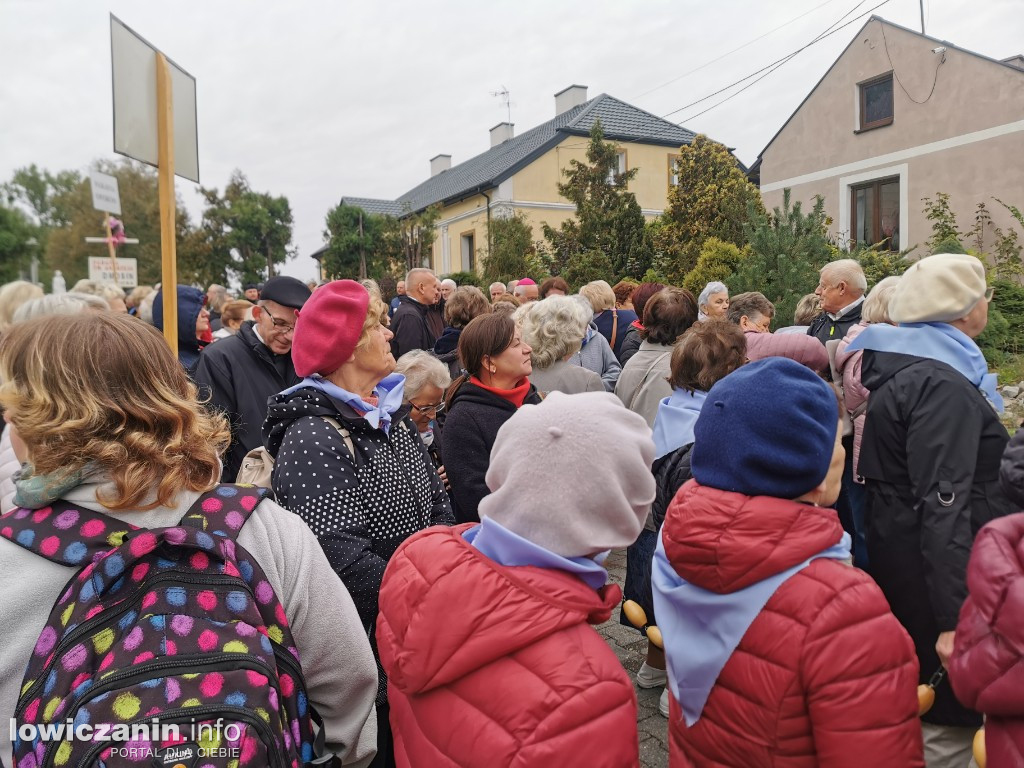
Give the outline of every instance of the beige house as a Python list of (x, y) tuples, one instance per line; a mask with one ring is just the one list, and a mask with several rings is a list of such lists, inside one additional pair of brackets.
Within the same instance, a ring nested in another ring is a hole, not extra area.
[(1006, 228), (1013, 219), (992, 197), (1024, 209), (1024, 61), (1018, 56), (998, 61), (872, 16), (762, 152), (751, 172), (758, 174), (766, 208), (782, 205), (784, 188), (792, 189), (792, 199), (810, 206), (816, 194), (823, 196), (838, 242), (886, 243), (893, 251), (924, 243), (932, 232), (923, 212), (922, 198), (948, 192), (962, 230), (972, 226), (976, 203), (985, 201), (996, 225)]
[(542, 222), (555, 227), (575, 214), (575, 206), (559, 195), (557, 187), (572, 160), (585, 162), (589, 131), (599, 119), (606, 138), (619, 144), (619, 170), (639, 169), (629, 186), (646, 217), (658, 216), (666, 206), (669, 187), (674, 183), (674, 161), (681, 145), (690, 143), (695, 135), (684, 128), (605, 94), (588, 99), (587, 86), (571, 85), (554, 96), (554, 118), (517, 136), (512, 123), (500, 123), (489, 130), (489, 150), (453, 166), (451, 154), (439, 154), (430, 160), (430, 177), (393, 201), (343, 196), (342, 202), (375, 213), (400, 217), (437, 204), (441, 210), (429, 265), (439, 274), (482, 270), (488, 244), (488, 225), (491, 219), (522, 212), (533, 227), (534, 240), (542, 239)]

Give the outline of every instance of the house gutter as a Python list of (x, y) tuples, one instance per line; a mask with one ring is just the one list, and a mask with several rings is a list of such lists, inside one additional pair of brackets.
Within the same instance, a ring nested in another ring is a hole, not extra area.
[(487, 258), (489, 259), (491, 255), (491, 198), (482, 188), (478, 191), (486, 199), (486, 215), (488, 232), (487, 233)]

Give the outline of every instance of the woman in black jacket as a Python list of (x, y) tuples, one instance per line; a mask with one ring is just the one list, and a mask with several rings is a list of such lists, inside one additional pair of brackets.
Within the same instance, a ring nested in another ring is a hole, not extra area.
[[(271, 483), (279, 504), (301, 517), (317, 537), (333, 569), (348, 588), (377, 655), (375, 632), (380, 585), (387, 563), (401, 543), (412, 534), (436, 524), (451, 525), (454, 521), (447, 495), (404, 401), (404, 377), (393, 373), (396, 364), (390, 349), (391, 332), (385, 325), (388, 307), (353, 280), (340, 280), (318, 288), (297, 317), (292, 349), (293, 364), (302, 382), (271, 398), (263, 432), (266, 448), (275, 459)], [(372, 765), (390, 765), (392, 747), (388, 725), (387, 682), (378, 660), (378, 759)]]
[(459, 339), (458, 354), (467, 373), (454, 382), (448, 396), (442, 456), (458, 522), (478, 522), (478, 504), (489, 492), (485, 479), (490, 459), (490, 453), (499, 429), (523, 404), (538, 404), (542, 400), (528, 377), (532, 370), (530, 347), (522, 341), (520, 332), (509, 315), (495, 313), (477, 317), (466, 326)]
[[(858, 466), (867, 483), (866, 523), (870, 568), (896, 615), (914, 640), (923, 683), (948, 662), (961, 605), (966, 597), (966, 569), (975, 535), (986, 522), (1014, 511), (999, 487), (999, 464), (1009, 437), (997, 416), (1002, 404), (983, 356), (973, 340), (986, 327), (991, 290), (986, 288), (984, 267), (976, 257), (962, 254), (938, 254), (919, 260), (906, 271), (890, 300), (889, 315), (900, 327), (876, 323), (863, 331), (848, 348), (863, 349), (862, 383), (871, 391)], [(982, 718), (958, 704), (948, 683), (937, 686), (935, 706), (924, 716), (926, 761), (939, 758), (933, 744), (938, 737), (957, 742), (968, 763), (971, 740)]]

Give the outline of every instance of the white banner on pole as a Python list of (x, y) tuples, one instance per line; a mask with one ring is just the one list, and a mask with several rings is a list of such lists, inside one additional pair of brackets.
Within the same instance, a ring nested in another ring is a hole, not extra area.
[[(126, 258), (118, 257), (116, 261), (117, 271), (117, 284), (123, 288), (135, 288), (138, 284), (138, 270), (136, 258)], [(107, 282), (115, 282), (112, 263), (110, 257), (89, 257), (89, 280)]]
[[(110, 18), (112, 55), (114, 126), (114, 151), (153, 166), (158, 165), (156, 70), (157, 49), (111, 14)], [(199, 184), (198, 143), (195, 78), (168, 59), (173, 93), (174, 173)]]
[(97, 172), (90, 172), (90, 178), (93, 206), (96, 210), (121, 216), (121, 208), (119, 196), (118, 179), (113, 176)]

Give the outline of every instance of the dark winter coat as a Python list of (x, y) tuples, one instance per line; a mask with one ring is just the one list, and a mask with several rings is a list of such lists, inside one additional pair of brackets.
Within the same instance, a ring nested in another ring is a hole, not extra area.
[[(348, 589), (377, 652), (372, 632), (376, 621), (380, 583), (389, 558), (408, 536), (432, 525), (450, 525), (454, 522), (448, 497), (405, 406), (394, 414), (389, 432), (373, 427), (350, 407), (313, 388), (302, 388), (289, 395), (273, 396), (263, 430), (266, 447), (275, 460), (271, 484), (280, 504), (302, 518), (316, 535), (330, 563)], [(351, 454), (341, 433), (322, 416), (333, 418), (348, 430), (356, 453)], [(387, 680), (381, 675), (378, 703), (383, 703)]]
[[(513, 403), (466, 380), (452, 396), (448, 405), (441, 451), (444, 465), (450, 485), (457, 522), (479, 522), (478, 503), (490, 492), (485, 482), (491, 451), (500, 428), (517, 410)], [(542, 401), (536, 389), (532, 384), (523, 404), (537, 404)]]
[(861, 321), (863, 301), (837, 320), (832, 320), (827, 313), (823, 312), (813, 320), (807, 331), (807, 335), (815, 337), (823, 344), (831, 340), (841, 340), (852, 327)]
[(234, 482), (242, 461), (249, 450), (263, 445), (262, 427), (267, 415), (268, 398), (299, 382), (295, 373), (290, 354), (275, 355), (259, 340), (254, 330), (254, 323), (250, 321), (242, 324), (237, 334), (220, 340), (204, 349), (200, 357), (195, 377), (202, 399), (209, 398), (209, 407), (224, 413), (230, 421), (232, 441), (223, 459), (224, 464), (222, 482)]
[(432, 350), (438, 334), (432, 331), (427, 315), (428, 307), (405, 295), (397, 296), (399, 305), (391, 320), (390, 329), (394, 335), (390, 342), (393, 356), (397, 359), (403, 354), (411, 350), (420, 349), (428, 351)]
[[(717, 678), (698, 721), (688, 728), (677, 701), (670, 695), (670, 763), (675, 768), (811, 768), (830, 766), (837, 768), (923, 768), (921, 727), (917, 715), (917, 665), (909, 637), (892, 615), (880, 590), (864, 572), (834, 559), (818, 558), (780, 584), (751, 624)], [(761, 496), (751, 497), (702, 486), (693, 481), (684, 486), (671, 504), (661, 534), (666, 557), (678, 575), (691, 584), (718, 594), (731, 594), (791, 568), (839, 542), (843, 532), (835, 511), (798, 502)], [(685, 648), (685, 639), (666, 637), (669, 655)]]
[[(178, 357), (190, 378), (194, 376), (203, 346), (196, 336), (196, 324), (205, 299), (205, 294), (202, 290), (189, 286), (178, 285), (177, 290)], [(162, 289), (157, 294), (152, 306), (153, 323), (157, 329), (163, 332), (163, 294)]]
[(689, 443), (655, 460), (652, 469), (656, 484), (656, 496), (651, 509), (651, 513), (656, 529), (660, 529), (664, 520), (669, 506), (682, 485), (692, 477), (690, 463), (693, 443)]
[[(866, 350), (862, 359), (862, 382), (870, 392), (858, 470), (866, 480), (867, 503), (865, 512), (870, 569), (896, 615), (914, 640), (920, 664), (921, 681), (926, 682), (941, 665), (934, 647), (939, 633), (955, 630), (961, 607), (967, 594), (966, 569), (975, 535), (985, 523), (1015, 511), (999, 487), (999, 464), (1009, 437), (986, 398), (961, 374), (945, 363), (925, 358)], [(958, 704), (948, 684), (938, 686), (935, 706), (923, 719), (938, 725), (979, 726), (981, 717)]]
[(458, 342), (463, 328), (446, 327), (441, 335), (436, 341), (433, 348), (433, 354), (443, 363), (448, 366), (450, 375), (454, 381), (463, 372), (457, 353)]
[[(985, 739), (988, 764), (994, 767), (1024, 765), (1024, 697), (1020, 694), (1024, 686), (1024, 514), (1015, 514), (992, 522), (982, 529), (975, 542), (968, 569), (968, 585), (970, 593), (963, 607), (957, 629), (954, 652), (949, 667), (950, 680), (959, 700), (985, 714)], [(1011, 483), (1020, 483), (1024, 466), (1017, 463)]]
[(594, 321), (599, 331), (608, 341), (616, 358), (622, 362), (620, 358), (622, 344), (627, 331), (631, 324), (638, 319), (636, 313), (631, 310), (613, 308), (602, 312), (594, 317)]
[(636, 354), (643, 340), (641, 333), (641, 328), (637, 323), (633, 323), (629, 327), (622, 340), (618, 360), (623, 367), (631, 357)]

